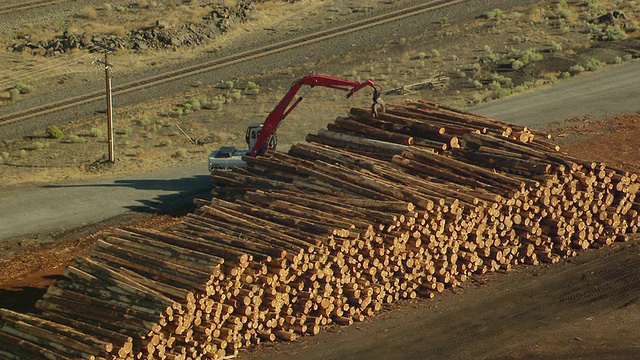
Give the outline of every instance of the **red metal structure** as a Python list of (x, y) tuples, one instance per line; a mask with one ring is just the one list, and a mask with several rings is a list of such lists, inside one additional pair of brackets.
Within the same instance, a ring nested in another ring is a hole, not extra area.
[(378, 104), (379, 92), (374, 83), (370, 80), (363, 82), (357, 82), (346, 79), (336, 78), (324, 75), (311, 75), (302, 78), (294, 83), (291, 88), (265, 120), (259, 133), (256, 142), (247, 155), (256, 156), (262, 153), (268, 148), (267, 144), (270, 137), (274, 134), (282, 120), (287, 117), (296, 106), (302, 101), (304, 96), (300, 96), (296, 101), (292, 103), (294, 98), (302, 86), (307, 85), (312, 88), (318, 86), (327, 87), (344, 91), (348, 91), (347, 98), (351, 97), (357, 91), (365, 87), (371, 87), (374, 89), (372, 111), (375, 115), (376, 107)]

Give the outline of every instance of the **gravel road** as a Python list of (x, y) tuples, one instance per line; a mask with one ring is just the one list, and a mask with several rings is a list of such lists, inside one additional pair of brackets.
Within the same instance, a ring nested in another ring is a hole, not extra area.
[(636, 60), (622, 65), (607, 67), (596, 73), (587, 73), (581, 76), (568, 79), (548, 88), (517, 96), (490, 102), (468, 109), (472, 112), (516, 124), (539, 128), (551, 122), (563, 120), (570, 117), (587, 117), (593, 119), (640, 112), (640, 89), (637, 84), (640, 74), (640, 62)]

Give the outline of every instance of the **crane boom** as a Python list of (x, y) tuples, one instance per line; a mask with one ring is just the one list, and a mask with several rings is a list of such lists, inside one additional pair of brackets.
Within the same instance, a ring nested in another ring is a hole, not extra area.
[(302, 96), (292, 103), (293, 99), (302, 86), (307, 85), (313, 87), (318, 86), (327, 87), (344, 91), (347, 91), (347, 98), (351, 97), (354, 93), (363, 88), (369, 86), (373, 88), (374, 92), (373, 96), (374, 106), (376, 106), (378, 100), (379, 94), (374, 83), (370, 80), (363, 82), (357, 82), (346, 79), (336, 78), (324, 75), (311, 75), (302, 78), (295, 82), (290, 89), (268, 116), (264, 122), (255, 144), (250, 150), (247, 155), (252, 156), (256, 156), (264, 151), (265, 145), (272, 134), (274, 134), (281, 121), (288, 116), (293, 109), (303, 100)]

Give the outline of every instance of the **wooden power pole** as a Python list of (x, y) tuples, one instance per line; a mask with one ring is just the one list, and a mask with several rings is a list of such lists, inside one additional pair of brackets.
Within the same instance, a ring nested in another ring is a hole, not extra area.
[(109, 62), (109, 53), (105, 51), (105, 56), (104, 61), (100, 60), (96, 60), (96, 63), (104, 64), (105, 70), (106, 94), (107, 110), (107, 123), (108, 145), (108, 161), (115, 164), (114, 136), (113, 113), (111, 75), (111, 68), (112, 66)]
[(113, 109), (111, 89), (111, 65), (108, 58), (108, 51), (105, 55), (105, 71), (106, 89), (107, 111), (107, 120), (108, 142), (108, 148), (109, 146), (108, 154), (109, 162), (115, 163), (114, 137), (113, 114)]

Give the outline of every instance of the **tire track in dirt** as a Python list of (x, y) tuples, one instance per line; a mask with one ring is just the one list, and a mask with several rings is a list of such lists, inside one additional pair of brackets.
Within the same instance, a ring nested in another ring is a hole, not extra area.
[(467, 307), (438, 318), (437, 322), (429, 324), (430, 329), (418, 335), (420, 340), (428, 339), (428, 343), (421, 347), (429, 352), (416, 352), (406, 357), (411, 359), (436, 358), (493, 358), (502, 353), (504, 347), (499, 344), (507, 344), (524, 340), (534, 331), (550, 324), (606, 312), (630, 305), (640, 300), (640, 254), (636, 248), (627, 248), (603, 257), (574, 266), (569, 265), (566, 269), (550, 276), (546, 274), (526, 285), (501, 292), (474, 306)]

